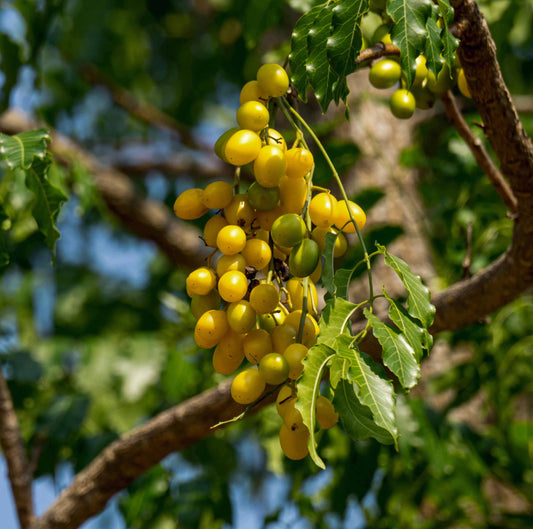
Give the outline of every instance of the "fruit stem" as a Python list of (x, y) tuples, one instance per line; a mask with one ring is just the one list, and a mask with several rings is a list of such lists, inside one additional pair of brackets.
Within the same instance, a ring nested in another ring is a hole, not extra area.
[[(331, 170), (334, 177), (340, 189), (343, 198), (348, 206), (348, 198), (339, 175), (334, 165), (322, 144), (312, 129), (298, 112), (284, 100), (282, 100), (282, 109), (284, 108), (293, 114), (302, 124), (307, 131), (311, 136), (319, 148)], [(347, 208), (350, 218), (355, 228), (364, 253), (364, 259), (367, 265), (367, 271), (369, 283), (369, 301), (372, 308), (374, 300), (371, 266), (367, 249), (363, 238), (352, 211), (350, 207)]]
[(307, 313), (307, 304), (309, 285), (309, 278), (308, 276), (303, 279), (302, 284), (303, 295), (302, 304), (302, 312), (300, 320), (296, 342), (298, 343), (302, 343), (303, 334), (304, 330), (306, 317)]

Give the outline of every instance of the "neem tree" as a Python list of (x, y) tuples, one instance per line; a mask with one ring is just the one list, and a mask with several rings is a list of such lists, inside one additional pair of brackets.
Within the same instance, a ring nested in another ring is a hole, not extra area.
[[(308, 455), (317, 466), (326, 468), (316, 448), (325, 431), (340, 421), (346, 434), (356, 442), (372, 438), (396, 450), (410, 419), (396, 409), (395, 387), (411, 390), (420, 378), (420, 361), (430, 351), (434, 334), (470, 325), (508, 304), (530, 287), (533, 280), (533, 147), (521, 123), (500, 71), (493, 39), (475, 1), (393, 0), (382, 2), (340, 0), (311, 6), (295, 23), (285, 69), (268, 62), (242, 88), (236, 117), (238, 125), (222, 135), (214, 148), (219, 158), (236, 168), (230, 179), (183, 191), (173, 205), (176, 215), (187, 222), (202, 218), (203, 242), (213, 252), (204, 260), (197, 237), (183, 224), (177, 224), (161, 204), (142, 198), (128, 177), (117, 169), (105, 166), (58, 134), (36, 127), (20, 114), (6, 113), (2, 118), (1, 152), (4, 163), (0, 256), (4, 272), (26, 260), (27, 244), (17, 228), (21, 219), (33, 219), (55, 259), (58, 214), (67, 197), (65, 187), (83, 200), (97, 201), (80, 190), (87, 176), (66, 178), (57, 167), (82, 167), (94, 177), (95, 187), (109, 209), (134, 232), (155, 242), (174, 261), (194, 269), (182, 284), (191, 298), (195, 342), (200, 348), (213, 348), (213, 370), (223, 375), (234, 374), (244, 360), (259, 366), (245, 368), (233, 378), (161, 412), (116, 440), (99, 439), (100, 452), (84, 464), (72, 482), (40, 518), (34, 517), (31, 485), (51, 423), (71, 416), (78, 405), (87, 413), (85, 401), (59, 411), (58, 415), (37, 414), (27, 448), (14, 409), (24, 409), (25, 388), (17, 386), (17, 355), (5, 356), (7, 380), (0, 374), (0, 439), (22, 528), (74, 528), (102, 510), (109, 500), (172, 453), (190, 446), (277, 399), (281, 448), (290, 459), (301, 460)], [(301, 105), (312, 93), (323, 112), (349, 98), (348, 75), (367, 67), (371, 84), (380, 89), (397, 88), (390, 96), (390, 110), (397, 119), (411, 118), (416, 108), (429, 109), (437, 98), (498, 194), (513, 222), (512, 241), (506, 251), (477, 273), (432, 295), (405, 261), (389, 253), (378, 241), (364, 238), (365, 211), (347, 195), (335, 161)], [(178, 132), (184, 145), (198, 147), (186, 126), (133, 99), (91, 66), (80, 62), (79, 71), (92, 83), (106, 86), (115, 101), (138, 119)], [(382, 284), (376, 285), (372, 268), (380, 255), (405, 287), (404, 303), (392, 298)], [(6, 98), (23, 63), (12, 37), (3, 36), (2, 58)], [(462, 95), (474, 100), (489, 147), (465, 123), (452, 92), (456, 84)], [(366, 269), (368, 298), (352, 303), (349, 290), (354, 278)], [(53, 21), (58, 7), (52, 3), (39, 11), (18, 5), (29, 24), (32, 17)], [(36, 198), (19, 206), (9, 202), (17, 185), (24, 185)], [(41, 34), (26, 43), (30, 64), (47, 41)], [(253, 30), (245, 29), (253, 16), (245, 11), (243, 31), (249, 40), (269, 25), (268, 17)], [(338, 190), (337, 199), (324, 184), (318, 157)], [(227, 19), (219, 37), (229, 39), (239, 19)], [(338, 264), (348, 247), (346, 233), (361, 250)], [(380, 21), (368, 42), (363, 30), (370, 16)], [(168, 13), (164, 22), (183, 31), (183, 26)], [(387, 300), (385, 313), (374, 310), (375, 299)], [(315, 282), (325, 291), (325, 304), (319, 302)], [(288, 130), (283, 134), (277, 131), (276, 119)], [(183, 173), (199, 170), (189, 163)]]

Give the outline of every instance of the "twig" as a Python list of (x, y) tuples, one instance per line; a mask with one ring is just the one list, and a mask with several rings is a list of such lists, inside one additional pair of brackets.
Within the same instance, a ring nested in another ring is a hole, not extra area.
[(368, 61), (371, 61), (380, 58), (384, 56), (400, 56), (400, 49), (392, 44), (386, 44), (379, 42), (371, 47), (362, 50), (356, 60), (356, 65), (359, 66)]
[(472, 231), (473, 225), (470, 221), (467, 226), (466, 237), (466, 248), (465, 257), (462, 264), (463, 274), (462, 278), (465, 279), (471, 277), (471, 269), (470, 271), (472, 260)]
[(459, 133), (473, 154), (478, 164), (485, 173), (507, 207), (512, 215), (515, 215), (517, 211), (517, 202), (510, 187), (484, 147), (482, 141), (473, 134), (458, 108), (454, 97), (450, 90), (440, 97), (449, 120)]
[(8, 386), (0, 366), (0, 443), (8, 468), (8, 475), (15, 503), (21, 529), (29, 529), (34, 519), (32, 492), (32, 477), (26, 455), (24, 444)]

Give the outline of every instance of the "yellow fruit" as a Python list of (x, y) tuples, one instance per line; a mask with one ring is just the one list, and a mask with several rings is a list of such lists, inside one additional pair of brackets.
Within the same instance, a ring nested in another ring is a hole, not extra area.
[(191, 220), (199, 218), (207, 212), (209, 208), (205, 207), (202, 201), (204, 192), (202, 189), (192, 188), (181, 193), (175, 200), (173, 208), (176, 215), (178, 217), (185, 220)]

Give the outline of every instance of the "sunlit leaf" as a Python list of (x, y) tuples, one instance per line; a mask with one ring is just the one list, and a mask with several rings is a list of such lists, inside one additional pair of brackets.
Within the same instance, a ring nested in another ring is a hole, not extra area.
[(303, 362), (304, 368), (302, 376), (298, 379), (297, 384), (298, 397), (296, 405), (302, 416), (303, 421), (309, 430), (310, 434), (309, 443), (309, 450), (311, 458), (320, 468), (325, 468), (323, 461), (318, 455), (316, 449), (317, 443), (315, 437), (315, 414), (316, 400), (319, 394), (320, 384), (324, 370), (329, 360), (332, 359), (335, 353), (333, 349), (323, 344), (319, 344), (310, 348)]
[(345, 333), (349, 335), (351, 331), (350, 324), (350, 319), (357, 305), (338, 297), (329, 299), (323, 310), (319, 323), (320, 329), (320, 333), (318, 337), (318, 343), (327, 345), (333, 348), (339, 335)]
[(1, 157), (11, 169), (17, 168), (28, 169), (32, 164), (34, 158), (44, 159), (47, 153), (48, 143), (50, 140), (50, 135), (46, 129), (35, 130), (23, 132), (12, 136), (0, 134), (0, 153)]
[(400, 48), (401, 53), (400, 58), (402, 70), (406, 77), (406, 87), (410, 88), (413, 82), (416, 68), (416, 58), (425, 51), (425, 44), (427, 36), (426, 22), (432, 13), (432, 4), (431, 0), (389, 0), (387, 3), (387, 11), (393, 22), (391, 29), (391, 37), (393, 44)]
[(420, 375), (420, 368), (415, 357), (415, 353), (413, 348), (407, 341), (405, 336), (390, 326), (384, 323), (372, 313), (365, 309), (365, 317), (370, 321), (374, 335), (382, 347), (383, 351), (383, 362), (398, 378), (403, 387), (409, 389), (415, 386)]

